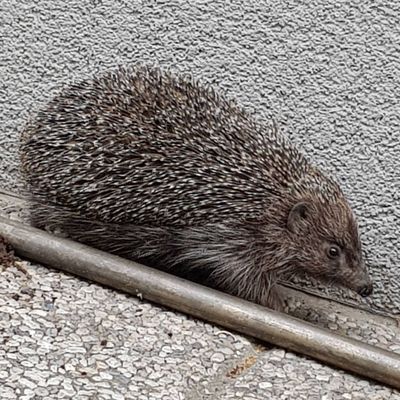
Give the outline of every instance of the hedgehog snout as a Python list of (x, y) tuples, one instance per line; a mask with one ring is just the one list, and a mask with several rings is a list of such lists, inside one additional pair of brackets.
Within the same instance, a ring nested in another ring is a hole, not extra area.
[(353, 286), (353, 290), (363, 297), (366, 297), (372, 294), (373, 290), (373, 284), (368, 272), (368, 271), (365, 265), (363, 263), (363, 265), (359, 272), (354, 278), (353, 282), (357, 282), (354, 288)]
[(369, 282), (369, 283), (363, 286), (362, 286), (358, 289), (357, 293), (363, 297), (366, 297), (372, 294), (373, 290), (373, 286), (372, 282)]

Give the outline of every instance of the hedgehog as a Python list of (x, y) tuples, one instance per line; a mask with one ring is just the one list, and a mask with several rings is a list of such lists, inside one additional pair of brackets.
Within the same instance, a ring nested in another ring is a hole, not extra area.
[(108, 252), (187, 278), (276, 310), (282, 310), (285, 300), (277, 283), (293, 276), (314, 277), (325, 283), (344, 286), (365, 297), (372, 293), (372, 283), (364, 262), (356, 217), (338, 183), (315, 166), (269, 121), (263, 122), (236, 102), (192, 77), (145, 65), (127, 65), (103, 72), (91, 78), (68, 84), (27, 124), (21, 135), (20, 152), (21, 170), (31, 202), (31, 221), (36, 227), (62, 231), (73, 239)]

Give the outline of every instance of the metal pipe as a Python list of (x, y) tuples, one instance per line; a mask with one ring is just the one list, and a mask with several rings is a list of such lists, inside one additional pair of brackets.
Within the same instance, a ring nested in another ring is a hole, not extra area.
[(19, 255), (79, 276), (149, 300), (191, 315), (282, 347), (372, 379), (396, 388), (400, 390), (400, 355), (333, 333), (292, 317), (168, 274), (109, 254), (69, 240), (55, 237), (45, 232), (4, 218), (0, 218), (0, 235), (7, 239)]

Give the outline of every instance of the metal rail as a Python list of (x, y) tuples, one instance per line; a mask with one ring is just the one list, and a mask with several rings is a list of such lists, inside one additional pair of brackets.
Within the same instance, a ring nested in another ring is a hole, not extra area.
[(372, 379), (400, 390), (400, 355), (336, 334), (295, 318), (217, 291), (89, 247), (69, 240), (55, 237), (45, 232), (4, 218), (0, 218), (0, 235), (9, 241), (19, 255), (50, 266), (146, 299), (211, 322), (282, 347)]

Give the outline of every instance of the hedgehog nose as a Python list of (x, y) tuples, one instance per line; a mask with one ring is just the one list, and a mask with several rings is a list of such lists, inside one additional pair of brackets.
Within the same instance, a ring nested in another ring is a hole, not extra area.
[(361, 287), (358, 291), (358, 294), (362, 296), (362, 297), (366, 297), (373, 293), (373, 287), (372, 283), (370, 283), (366, 285)]

